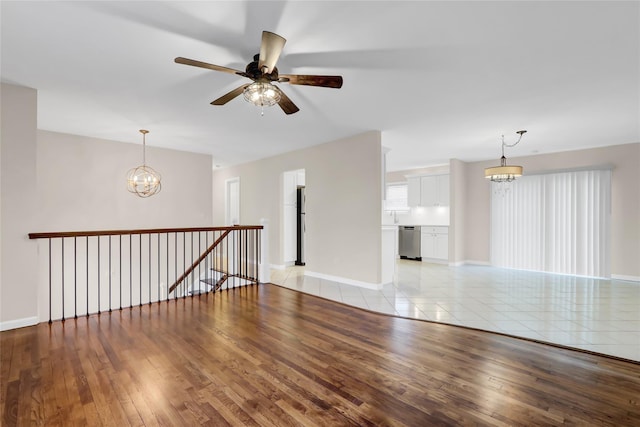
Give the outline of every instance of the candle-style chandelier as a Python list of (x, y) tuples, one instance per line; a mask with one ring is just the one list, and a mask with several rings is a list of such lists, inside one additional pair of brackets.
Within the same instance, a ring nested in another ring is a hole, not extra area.
[(144, 198), (152, 196), (161, 191), (161, 175), (149, 166), (146, 165), (146, 135), (150, 131), (142, 129), (138, 131), (143, 134), (143, 164), (129, 170), (127, 174), (127, 187), (128, 191), (135, 194), (140, 197)]

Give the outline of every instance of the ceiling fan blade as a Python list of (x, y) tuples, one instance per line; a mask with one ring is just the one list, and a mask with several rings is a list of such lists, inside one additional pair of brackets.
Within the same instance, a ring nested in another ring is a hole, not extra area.
[(267, 68), (266, 73), (268, 74), (272, 72), (278, 60), (282, 50), (286, 42), (286, 39), (274, 33), (267, 31), (263, 31), (258, 66), (261, 71), (265, 67)]
[(305, 85), (335, 88), (342, 88), (343, 80), (342, 76), (331, 76), (309, 75), (301, 75), (279, 74), (279, 82), (285, 82), (296, 85)]
[(274, 85), (275, 90), (279, 91), (281, 98), (278, 104), (281, 108), (287, 115), (295, 113), (299, 111), (299, 109), (288, 97), (281, 89)]
[(243, 93), (244, 89), (252, 83), (248, 83), (248, 84), (243, 85), (231, 91), (215, 100), (211, 102), (211, 105), (223, 105), (230, 101), (238, 96)]
[(225, 67), (203, 62), (182, 57), (178, 57), (173, 60), (177, 63), (181, 64), (194, 66), (202, 68), (234, 74), (246, 77), (248, 77), (245, 72)]

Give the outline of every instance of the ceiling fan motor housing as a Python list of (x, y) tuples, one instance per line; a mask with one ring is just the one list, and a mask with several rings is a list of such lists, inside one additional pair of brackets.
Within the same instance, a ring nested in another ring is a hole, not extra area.
[(278, 81), (278, 70), (276, 66), (271, 73), (263, 73), (259, 66), (259, 54), (254, 55), (254, 61), (250, 62), (246, 67), (245, 71), (248, 77), (254, 80), (258, 80), (260, 79), (270, 81)]

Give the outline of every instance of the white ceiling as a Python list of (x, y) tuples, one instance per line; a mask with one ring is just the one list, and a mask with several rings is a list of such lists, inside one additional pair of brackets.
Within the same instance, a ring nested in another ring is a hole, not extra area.
[[(389, 171), (447, 163), (450, 157), (470, 161), (500, 158), (500, 135), (505, 134), (507, 143), (516, 141), (516, 130), (529, 130), (519, 145), (507, 151), (507, 157), (640, 142), (640, 2), (614, 2), (426, 1), (282, 2), (185, 2), (125, 1), (23, 2), (1, 1), (1, 81), (39, 89), (38, 128), (140, 144), (138, 129), (149, 128), (148, 145), (212, 154), (215, 164), (227, 166), (331, 141), (369, 130), (381, 130), (383, 145), (391, 149), (388, 156)], [(242, 70), (258, 51), (262, 30), (272, 31), (288, 39), (277, 65), (282, 74), (342, 74), (345, 83), (341, 89), (279, 85), (301, 110), (287, 117), (276, 105), (263, 113), (239, 97), (224, 106), (210, 106), (212, 100), (250, 80), (243, 77), (177, 64), (173, 60), (177, 55)]]

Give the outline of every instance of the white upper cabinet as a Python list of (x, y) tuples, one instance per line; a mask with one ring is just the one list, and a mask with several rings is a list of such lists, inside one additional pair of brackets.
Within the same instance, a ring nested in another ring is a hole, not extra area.
[(441, 175), (419, 176), (408, 178), (408, 203), (410, 207), (414, 207), (421, 206), (425, 207), (440, 206), (449, 206), (449, 174)]
[(408, 195), (407, 199), (409, 207), (416, 207), (421, 205), (421, 177), (410, 177), (407, 179), (408, 185)]
[(438, 185), (437, 176), (422, 176), (421, 179), (421, 206), (428, 207), (433, 206), (437, 206), (438, 200)]
[(450, 177), (447, 173), (447, 175), (437, 175), (437, 195), (438, 193), (437, 202), (437, 206), (450, 206)]

